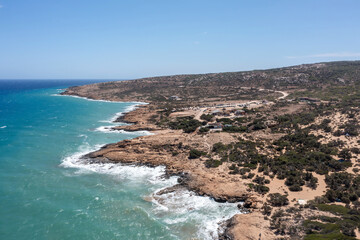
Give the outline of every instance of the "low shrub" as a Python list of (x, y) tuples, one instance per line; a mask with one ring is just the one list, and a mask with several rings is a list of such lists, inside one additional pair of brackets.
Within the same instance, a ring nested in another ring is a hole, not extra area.
[(205, 166), (208, 168), (215, 168), (219, 167), (222, 163), (221, 161), (212, 159), (207, 160), (205, 162)]
[(200, 157), (204, 155), (206, 155), (206, 153), (198, 150), (196, 149), (191, 149), (189, 153), (189, 159), (195, 159)]
[(279, 206), (284, 206), (289, 204), (289, 201), (286, 195), (282, 195), (279, 193), (273, 193), (268, 195), (269, 198), (268, 201), (271, 205), (272, 206), (281, 207)]

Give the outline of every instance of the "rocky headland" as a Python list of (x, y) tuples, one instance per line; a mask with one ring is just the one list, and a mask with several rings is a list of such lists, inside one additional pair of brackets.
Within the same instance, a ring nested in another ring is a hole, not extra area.
[[(69, 88), (62, 94), (112, 101), (145, 101), (149, 103), (119, 117), (116, 121), (130, 124), (116, 127), (112, 130), (139, 131), (149, 131), (154, 134), (107, 145), (97, 151), (83, 156), (91, 161), (106, 161), (153, 166), (164, 165), (168, 175), (179, 175), (179, 185), (204, 196), (208, 196), (219, 202), (244, 202), (238, 206), (248, 214), (237, 214), (223, 224), (226, 228), (220, 239), (354, 239), (359, 236), (359, 224), (355, 218), (359, 217), (360, 178), (358, 174), (360, 148), (359, 129), (359, 98), (360, 62), (338, 62), (296, 66), (288, 68), (248, 72), (195, 75), (183, 75), (104, 83)], [(163, 191), (176, 191), (176, 186)], [(351, 97), (344, 98), (344, 93)]]

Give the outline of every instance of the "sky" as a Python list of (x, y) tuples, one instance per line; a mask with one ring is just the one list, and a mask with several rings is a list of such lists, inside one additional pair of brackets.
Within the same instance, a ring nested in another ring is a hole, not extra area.
[(360, 0), (192, 0), (60, 0), (0, 0), (0, 79), (129, 79), (154, 76), (193, 73), (221, 72), (263, 69), (308, 63), (360, 59)]

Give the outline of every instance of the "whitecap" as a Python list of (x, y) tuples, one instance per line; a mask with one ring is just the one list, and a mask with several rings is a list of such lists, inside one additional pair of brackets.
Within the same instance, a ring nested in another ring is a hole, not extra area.
[(1, 126), (0, 129), (3, 129), (7, 127), (8, 126), (3, 125), (5, 126)]

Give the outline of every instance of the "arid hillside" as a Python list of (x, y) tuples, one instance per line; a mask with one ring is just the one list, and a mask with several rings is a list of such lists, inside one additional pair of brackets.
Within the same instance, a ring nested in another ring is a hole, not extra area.
[[(146, 78), (134, 80), (109, 82), (70, 88), (63, 94), (84, 96), (96, 99), (143, 101), (150, 102), (167, 102), (171, 96), (176, 96), (172, 100), (178, 104), (187, 104), (201, 100), (202, 102), (215, 101), (251, 99), (257, 99), (259, 92), (250, 88), (261, 88), (271, 90), (286, 90), (290, 92), (296, 89), (299, 90), (307, 91), (326, 89), (330, 87), (337, 87), (352, 86), (360, 83), (360, 61), (350, 61), (346, 62), (337, 62), (310, 64), (266, 70), (260, 70), (240, 72), (214, 73), (204, 74), (167, 76)], [(267, 91), (267, 94), (262, 93), (262, 98), (271, 100), (277, 97), (276, 92)]]

